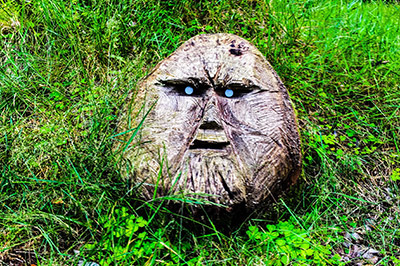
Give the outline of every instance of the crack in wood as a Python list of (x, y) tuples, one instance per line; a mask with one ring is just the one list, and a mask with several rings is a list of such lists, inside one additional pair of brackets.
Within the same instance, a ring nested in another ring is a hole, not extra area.
[(221, 173), (222, 172), (218, 172), (218, 173), (220, 177), (220, 179), (222, 183), (223, 187), (227, 192), (230, 199), (232, 200), (234, 199), (234, 195), (230, 189), (229, 188), (226, 182)]

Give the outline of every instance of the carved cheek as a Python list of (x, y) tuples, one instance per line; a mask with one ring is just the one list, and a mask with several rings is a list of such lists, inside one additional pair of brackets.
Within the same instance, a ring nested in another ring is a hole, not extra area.
[(187, 149), (201, 119), (205, 103), (204, 99), (200, 97), (192, 97), (169, 95), (161, 92), (155, 109), (153, 111), (154, 115), (152, 119), (155, 123), (152, 123), (158, 127), (153, 137), (157, 137), (159, 139), (155, 140), (158, 144), (159, 148), (166, 148), (169, 160), (174, 161), (181, 156), (183, 151)]
[(232, 147), (234, 154), (246, 165), (252, 165), (254, 160), (251, 157), (251, 152), (248, 141), (248, 135), (250, 130), (251, 120), (251, 116), (247, 107), (249, 103), (243, 99), (230, 99), (221, 97), (219, 100), (219, 106), (221, 117), (221, 119), (224, 123), (224, 129)]
[(261, 92), (238, 99), (223, 99), (221, 107), (221, 111), (223, 119), (226, 123), (226, 129), (237, 156), (251, 168), (257, 168), (276, 152), (280, 149), (282, 142), (281, 129), (283, 121), (282, 108), (277, 104), (279, 95), (277, 93), (273, 93), (266, 91)]

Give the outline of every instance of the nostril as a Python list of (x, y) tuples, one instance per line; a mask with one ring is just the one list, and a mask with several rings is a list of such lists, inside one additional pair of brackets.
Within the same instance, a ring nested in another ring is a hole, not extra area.
[(208, 129), (219, 130), (223, 130), (223, 127), (216, 122), (214, 121), (205, 121), (200, 125), (200, 129), (204, 129), (204, 130)]

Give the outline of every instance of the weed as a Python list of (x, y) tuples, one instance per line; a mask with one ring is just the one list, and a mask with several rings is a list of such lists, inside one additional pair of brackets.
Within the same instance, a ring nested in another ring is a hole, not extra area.
[(266, 225), (266, 229), (261, 229), (256, 226), (250, 226), (246, 232), (249, 238), (248, 244), (252, 246), (247, 249), (259, 254), (263, 254), (267, 257), (266, 264), (271, 265), (335, 265), (339, 264), (340, 257), (338, 254), (332, 255), (332, 248), (329, 244), (320, 242), (312, 238), (311, 234), (304, 229), (297, 226), (294, 218), (284, 222), (282, 221), (275, 225), (270, 224)]
[[(130, 259), (132, 263), (138, 263), (141, 261), (146, 261), (157, 250), (164, 248), (159, 242), (149, 237), (147, 232), (142, 230), (139, 233), (138, 231), (146, 226), (147, 222), (143, 217), (134, 215), (128, 213), (126, 208), (112, 210), (108, 216), (101, 216), (99, 222), (102, 231), (103, 231), (101, 240), (92, 244), (84, 244), (83, 249), (96, 254), (88, 257), (98, 262), (102, 265), (109, 265), (112, 263), (127, 263)], [(154, 238), (162, 237), (162, 232), (157, 232)]]

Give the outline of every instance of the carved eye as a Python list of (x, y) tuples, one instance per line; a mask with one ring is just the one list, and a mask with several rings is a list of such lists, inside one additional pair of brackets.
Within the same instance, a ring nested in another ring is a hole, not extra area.
[(179, 85), (181, 84), (173, 86), (173, 90), (180, 95), (183, 96), (201, 97), (203, 95), (207, 89), (206, 87), (199, 85), (197, 86), (185, 84)]
[(228, 97), (232, 97), (234, 94), (233, 90), (229, 89), (226, 89), (225, 92), (225, 96)]
[(184, 96), (199, 97), (203, 96), (207, 89), (209, 89), (205, 86), (200, 85), (202, 84), (196, 85), (186, 83), (178, 84), (180, 83), (165, 82), (164, 84), (165, 88), (168, 93), (173, 95)]
[(223, 97), (230, 98), (237, 98), (245, 96), (247, 94), (252, 92), (254, 88), (250, 88), (238, 86), (231, 86), (227, 88), (221, 88), (216, 90), (217, 94)]
[(194, 91), (192, 87), (191, 86), (187, 86), (185, 89), (185, 94), (190, 95), (192, 95)]

